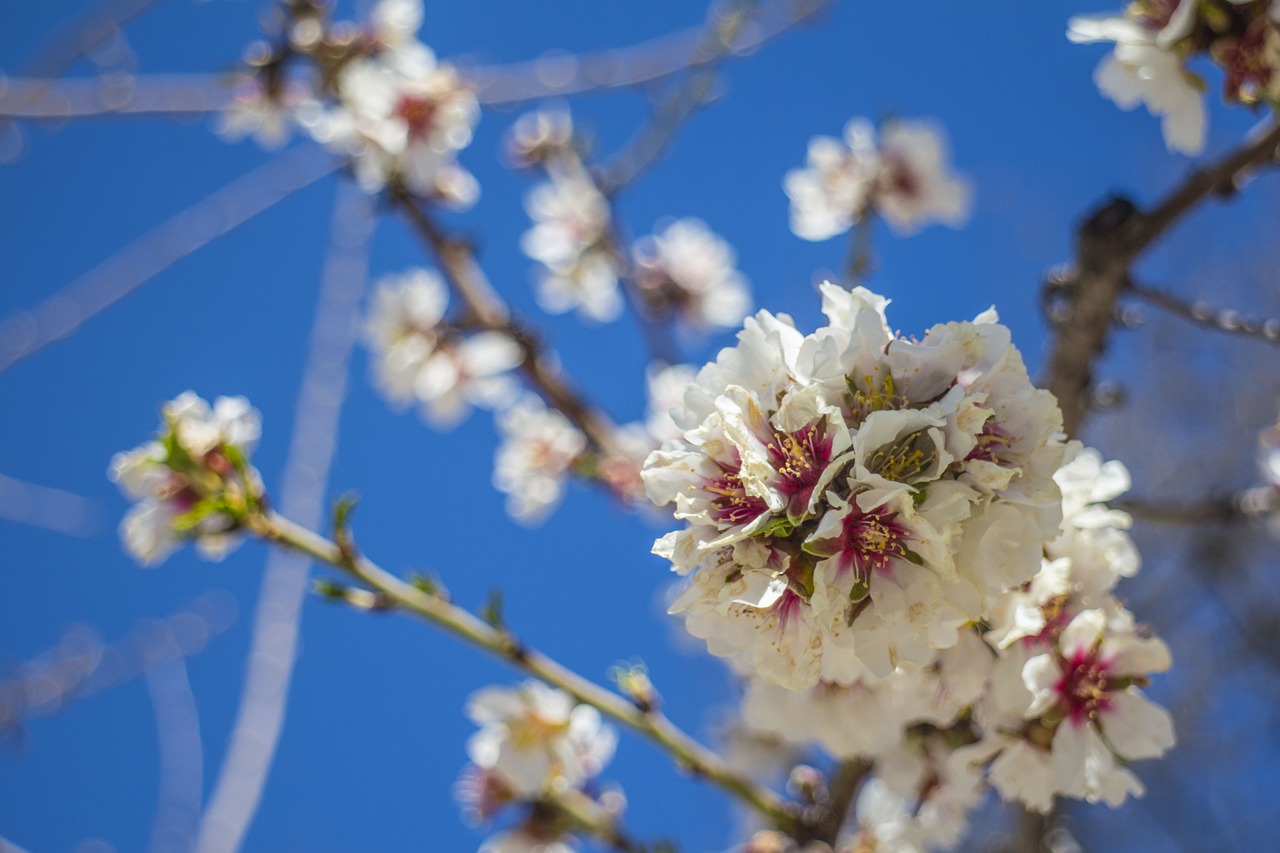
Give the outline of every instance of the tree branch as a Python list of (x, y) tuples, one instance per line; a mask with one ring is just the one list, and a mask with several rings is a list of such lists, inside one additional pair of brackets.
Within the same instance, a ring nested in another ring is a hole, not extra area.
[(304, 554), (349, 574), (375, 591), (377, 609), (390, 608), (410, 613), (479, 648), (485, 650), (571, 694), (577, 701), (594, 707), (617, 722), (641, 734), (672, 755), (676, 761), (697, 776), (702, 777), (735, 796), (778, 826), (794, 830), (801, 820), (794, 806), (729, 766), (724, 759), (682, 731), (658, 711), (642, 711), (625, 698), (603, 688), (522, 643), (507, 630), (493, 626), (436, 595), (431, 595), (392, 575), (365, 558), (279, 515), (253, 515), (248, 522), (249, 529), (264, 540)]
[(399, 189), (392, 189), (389, 196), (437, 260), (448, 282), (463, 304), (467, 313), (465, 320), (483, 329), (508, 333), (525, 352), (521, 369), (528, 381), (550, 405), (559, 410), (604, 454), (617, 455), (614, 427), (609, 418), (577, 391), (549, 357), (545, 344), (523, 324), (515, 320), (477, 262), (472, 246), (465, 240), (446, 234), (410, 195)]
[(1135, 283), (1130, 279), (1124, 293), (1132, 295), (1160, 309), (1207, 329), (1254, 339), (1280, 346), (1280, 319), (1274, 318), (1263, 320), (1245, 316), (1233, 310), (1215, 308), (1202, 301), (1192, 301), (1152, 288)]
[(1085, 220), (1077, 232), (1075, 268), (1063, 279), (1046, 285), (1046, 299), (1053, 309), (1050, 315), (1056, 332), (1045, 385), (1057, 396), (1063, 415), (1066, 434), (1077, 435), (1088, 413), (1094, 363), (1105, 350), (1107, 335), (1114, 318), (1117, 299), (1129, 284), (1129, 268), (1139, 255), (1201, 201), (1211, 196), (1224, 197), (1233, 194), (1242, 178), (1257, 167), (1275, 164), (1280, 143), (1280, 125), (1272, 125), (1262, 134), (1210, 166), (1194, 173), (1153, 208), (1144, 212), (1125, 199), (1113, 198)]

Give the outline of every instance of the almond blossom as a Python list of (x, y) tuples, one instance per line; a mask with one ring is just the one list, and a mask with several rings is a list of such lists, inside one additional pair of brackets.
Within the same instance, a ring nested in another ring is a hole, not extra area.
[(481, 727), (467, 742), (468, 757), (477, 768), (498, 775), (514, 795), (527, 798), (536, 797), (545, 792), (576, 788), (597, 775), (612, 758), (616, 742), (615, 731), (602, 722), (599, 712), (591, 706), (578, 704), (564, 691), (530, 680), (515, 688), (487, 687), (473, 694), (467, 704), (467, 715)]
[(518, 394), (518, 385), (511, 373), (524, 360), (524, 351), (506, 332), (484, 331), (466, 336), (445, 322), (448, 292), (439, 274), (423, 269), (414, 269), (397, 276), (387, 276), (379, 283), (366, 324), (366, 336), (375, 356), (374, 381), (393, 403), (419, 402), (424, 419), (438, 428), (450, 428), (462, 420), (473, 405), (496, 410), (510, 404)]
[(944, 141), (940, 132), (927, 123), (894, 120), (884, 123), (878, 143), (874, 127), (866, 119), (856, 118), (847, 123), (843, 139), (821, 136), (810, 141), (806, 168), (789, 171), (783, 184), (791, 201), (791, 228), (798, 236), (810, 240), (824, 240), (848, 230), (855, 223), (872, 213), (883, 216), (896, 231), (909, 235), (932, 220), (958, 227), (968, 216), (971, 192), (966, 181), (950, 173)]
[(701, 370), (673, 418), (686, 432), (651, 455), (642, 474), (650, 497), (658, 505), (670, 505), (686, 526), (659, 539), (654, 549), (681, 573), (692, 573), (690, 585), (671, 607), (714, 654), (730, 657), (744, 670), (789, 689), (886, 677), (900, 664), (924, 665), (959, 641), (960, 626), (984, 617), (1002, 593), (1031, 579), (1039, 568), (1043, 542), (1055, 535), (1061, 515), (1061, 496), (1052, 474), (1062, 459), (1061, 417), (1050, 395), (1031, 386), (1020, 357), (991, 311), (972, 322), (935, 326), (919, 341), (891, 334), (884, 316), (885, 300), (867, 291), (822, 285), (827, 325), (804, 337), (786, 317), (762, 312), (747, 320), (738, 342)]
[(493, 481), (495, 487), (507, 495), (506, 510), (511, 517), (522, 524), (533, 525), (541, 522), (560, 500), (569, 469), (587, 448), (586, 437), (558, 411), (546, 407), (538, 397), (527, 395), (497, 416), (497, 425), (503, 440), (496, 453)]
[(108, 474), (125, 495), (138, 501), (121, 522), (120, 533), (126, 550), (144, 565), (156, 565), (188, 540), (194, 540), (202, 556), (217, 561), (240, 542), (235, 534), (245, 514), (261, 499), (262, 487), (258, 473), (247, 461), (260, 436), (260, 417), (244, 397), (219, 397), (212, 405), (189, 390), (163, 406), (163, 427), (157, 439), (113, 457)]
[(534, 187), (526, 197), (525, 206), (534, 224), (522, 237), (521, 246), (525, 254), (544, 265), (537, 278), (536, 294), (539, 305), (549, 313), (558, 314), (575, 309), (584, 318), (598, 322), (609, 322), (620, 316), (624, 305), (618, 279), (618, 263), (609, 239), (611, 216), (609, 203), (583, 169), (576, 166), (550, 170), (550, 180)]
[(673, 221), (659, 233), (640, 239), (633, 247), (635, 282), (643, 300), (660, 315), (669, 311), (693, 328), (731, 328), (739, 326), (750, 309), (751, 299), (744, 276), (735, 269), (735, 255), (731, 246), (708, 229), (702, 220), (687, 218)]

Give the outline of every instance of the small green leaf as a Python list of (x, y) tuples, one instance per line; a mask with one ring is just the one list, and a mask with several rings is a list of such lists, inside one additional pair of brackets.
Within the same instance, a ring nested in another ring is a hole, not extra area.
[(501, 588), (495, 587), (490, 592), (488, 600), (480, 612), (481, 618), (492, 627), (501, 629), (504, 625), (503, 614), (503, 594)]

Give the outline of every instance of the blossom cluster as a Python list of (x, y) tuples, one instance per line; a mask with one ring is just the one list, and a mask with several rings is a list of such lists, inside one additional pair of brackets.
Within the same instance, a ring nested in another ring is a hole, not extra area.
[(670, 505), (687, 527), (663, 536), (653, 549), (692, 581), (672, 607), (712, 652), (779, 686), (798, 691), (822, 681), (841, 684), (889, 676), (899, 664), (920, 665), (960, 641), (960, 627), (987, 617), (1000, 594), (1029, 580), (1038, 569), (1042, 543), (1053, 536), (1061, 516), (1060, 494), (1052, 476), (1062, 462), (1061, 416), (1051, 395), (1033, 387), (1006, 328), (988, 311), (972, 322), (934, 326), (918, 341), (893, 334), (883, 312), (888, 301), (860, 287), (851, 292), (829, 282), (821, 287), (828, 325), (802, 336), (788, 317), (761, 312), (748, 320), (736, 343), (699, 372), (673, 417), (684, 433), (648, 458), (642, 475), (651, 500)]
[[(530, 679), (514, 688), (488, 687), (474, 693), (467, 703), (467, 714), (480, 728), (466, 743), (470, 763), (459, 782), (456, 792), (467, 814), (477, 822), (489, 823), (502, 812), (515, 811), (521, 814), (514, 827), (487, 840), (480, 849), (485, 853), (567, 853), (572, 850), (572, 822), (557, 810), (557, 802), (571, 793), (592, 798), (594, 780), (613, 756), (617, 733), (604, 723), (595, 707), (578, 704), (564, 691)], [(614, 813), (620, 808), (618, 792), (609, 792), (603, 807)]]
[(163, 406), (163, 422), (157, 438), (132, 450), (115, 454), (107, 474), (126, 496), (138, 501), (121, 522), (120, 533), (126, 550), (143, 565), (156, 565), (188, 540), (194, 540), (203, 557), (220, 560), (238, 541), (236, 534), (249, 513), (261, 507), (263, 489), (259, 474), (249, 463), (249, 456), (260, 437), (260, 416), (243, 397), (220, 397), (212, 405), (189, 390)]
[(462, 209), (474, 203), (480, 190), (474, 178), (456, 162), (457, 153), (469, 144), (480, 112), (477, 99), (453, 66), (441, 61), (417, 37), (423, 15), (421, 0), (378, 0), (364, 27), (329, 22), (320, 7), (302, 6), (290, 14), (280, 49), (249, 57), (249, 71), (243, 76), (221, 130), (232, 137), (253, 135), (266, 145), (277, 145), (296, 127), (348, 160), (361, 187), (373, 193), (391, 184), (416, 195)]
[(847, 123), (842, 140), (821, 135), (810, 142), (806, 166), (788, 173), (783, 184), (791, 202), (791, 228), (794, 233), (807, 240), (824, 240), (844, 232), (858, 222), (873, 214), (881, 216), (897, 231), (910, 234), (932, 220), (958, 227), (968, 216), (971, 192), (967, 181), (950, 173), (944, 141), (940, 132), (926, 122), (894, 120), (883, 123), (878, 141), (874, 127), (867, 119), (856, 118)]
[(1115, 42), (1114, 52), (1099, 64), (1093, 77), (1100, 90), (1125, 110), (1144, 102), (1151, 113), (1162, 117), (1162, 131), (1168, 149), (1194, 155), (1204, 149), (1206, 118), (1202, 93), (1207, 84), (1191, 67), (1191, 62), (1205, 57), (1223, 72), (1223, 95), (1226, 101), (1254, 107), (1263, 103), (1274, 108), (1280, 98), (1280, 3), (1273, 0), (1135, 0), (1120, 14), (1079, 17), (1070, 20), (1068, 36), (1074, 43)]
[(959, 642), (920, 667), (899, 667), (890, 676), (843, 685), (825, 682), (802, 692), (790, 691), (756, 678), (749, 679), (742, 710), (746, 726), (797, 746), (817, 746), (837, 758), (874, 761), (874, 776), (864, 783), (855, 807), (852, 849), (910, 851), (950, 847), (962, 837), (969, 813), (989, 785), (1003, 797), (1039, 811), (1048, 811), (1056, 795), (1115, 805), (1144, 789), (1127, 765), (1130, 761), (1161, 756), (1175, 742), (1169, 714), (1146, 698), (1140, 689), (1152, 674), (1169, 668), (1166, 645), (1138, 624), (1112, 592), (1117, 581), (1138, 571), (1138, 556), (1126, 532), (1129, 516), (1104, 505), (1128, 488), (1128, 474), (1118, 462), (1103, 463), (1098, 452), (1071, 445), (1072, 459), (1054, 475), (1062, 491), (1063, 518), (1034, 578), (999, 597), (986, 620), (964, 627)]

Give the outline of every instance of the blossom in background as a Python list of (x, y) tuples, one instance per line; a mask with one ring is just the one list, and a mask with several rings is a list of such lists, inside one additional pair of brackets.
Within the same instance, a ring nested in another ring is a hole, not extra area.
[(603, 722), (598, 711), (591, 706), (578, 704), (568, 693), (531, 679), (514, 688), (488, 687), (474, 693), (467, 702), (467, 714), (480, 728), (467, 742), (468, 757), (476, 767), (499, 776), (515, 796), (529, 798), (550, 791), (562, 791), (581, 787), (586, 781), (595, 777), (612, 758), (616, 742), (616, 732)]
[(697, 368), (692, 365), (664, 365), (653, 362), (646, 371), (646, 396), (647, 402), (646, 427), (656, 446), (670, 440), (679, 440), (683, 431), (672, 418), (672, 412), (682, 404), (684, 392), (696, 379)]
[(1093, 77), (1100, 90), (1125, 110), (1144, 102), (1151, 113), (1162, 117), (1162, 131), (1168, 149), (1191, 155), (1201, 153), (1205, 144), (1206, 116), (1202, 95), (1205, 84), (1186, 64), (1203, 55), (1222, 69), (1224, 100), (1249, 105), (1280, 100), (1280, 3), (1251, 0), (1227, 0), (1232, 8), (1190, 0), (1138, 0), (1118, 14), (1071, 18), (1067, 37), (1075, 43), (1115, 42), (1114, 52), (1100, 63)]
[(653, 549), (691, 582), (671, 607), (715, 655), (729, 657), (744, 671), (789, 689), (885, 678), (899, 665), (928, 665), (937, 650), (956, 645), (961, 625), (982, 619), (1003, 593), (1030, 580), (1040, 567), (1043, 543), (1057, 534), (1062, 498), (1053, 477), (1063, 457), (1060, 414), (1051, 395), (1032, 386), (1007, 329), (988, 311), (973, 322), (934, 326), (920, 341), (892, 334), (883, 313), (887, 301), (861, 288), (848, 291), (829, 283), (821, 286), (828, 325), (804, 336), (784, 317), (761, 312), (747, 321), (738, 341), (701, 370), (673, 419), (686, 432), (651, 455), (642, 474), (650, 497), (657, 505), (670, 505), (686, 526), (659, 539)]
[(673, 221), (659, 233), (638, 240), (633, 247), (634, 281), (644, 302), (659, 316), (669, 312), (694, 328), (734, 328), (740, 324), (751, 308), (751, 298), (745, 277), (735, 268), (736, 256), (731, 246), (708, 229), (700, 219), (687, 218)]
[(562, 109), (547, 110), (543, 109), (525, 113), (514, 123), (506, 138), (506, 151), (509, 162), (520, 168), (529, 168), (540, 165), (558, 167), (565, 155), (572, 150), (574, 139), (574, 127), (569, 111)]
[(508, 334), (492, 330), (465, 336), (445, 323), (448, 292), (438, 273), (415, 268), (397, 276), (384, 277), (377, 288), (366, 324), (366, 337), (375, 356), (373, 367), (375, 383), (393, 403), (418, 402), (425, 420), (440, 428), (450, 428), (462, 420), (473, 406), (499, 410), (515, 400), (519, 387), (510, 372), (524, 360), (524, 351)]
[(163, 406), (163, 426), (157, 439), (113, 457), (107, 476), (137, 503), (123, 519), (119, 530), (126, 550), (144, 565), (158, 564), (187, 540), (194, 540), (203, 557), (220, 560), (238, 541), (234, 533), (247, 513), (255, 508), (262, 495), (261, 478), (247, 461), (260, 436), (260, 416), (243, 397), (219, 397), (212, 406), (189, 390)]
[(272, 150), (280, 148), (289, 140), (299, 110), (313, 109), (318, 106), (308, 88), (300, 83), (292, 82), (273, 87), (266, 86), (257, 77), (244, 75), (237, 81), (231, 105), (218, 116), (215, 130), (221, 137), (234, 142), (251, 136), (263, 149)]
[(531, 525), (541, 522), (561, 499), (565, 480), (571, 467), (587, 447), (586, 437), (558, 411), (547, 408), (537, 397), (526, 395), (509, 408), (499, 413), (496, 420), (502, 442), (496, 451), (493, 483), (498, 490), (508, 495), (506, 506), (508, 514), (522, 524)]
[(1068, 38), (1075, 43), (1115, 41), (1115, 50), (1097, 66), (1093, 78), (1100, 91), (1123, 109), (1132, 109), (1139, 103), (1145, 103), (1151, 114), (1162, 117), (1162, 131), (1168, 149), (1186, 154), (1196, 154), (1203, 150), (1205, 135), (1205, 111), (1202, 96), (1182, 66), (1182, 58), (1158, 41), (1160, 30), (1149, 23), (1122, 16), (1072, 18), (1069, 24)]
[(951, 173), (942, 133), (926, 122), (893, 120), (883, 123), (878, 143), (874, 127), (865, 119), (855, 118), (846, 125), (843, 140), (822, 136), (814, 138), (809, 145), (806, 168), (789, 171), (783, 184), (791, 202), (791, 228), (798, 236), (810, 240), (824, 240), (844, 232), (871, 212), (881, 216), (900, 233), (912, 233), (933, 220), (957, 227), (968, 218), (971, 192), (967, 181)]
[(619, 287), (617, 263), (609, 237), (611, 215), (608, 201), (581, 168), (552, 169), (548, 181), (534, 187), (526, 197), (525, 206), (534, 224), (522, 237), (521, 248), (527, 255), (545, 266), (537, 278), (536, 294), (539, 305), (549, 313), (558, 314), (576, 309), (582, 317), (599, 322), (609, 322), (621, 315), (623, 300)]

